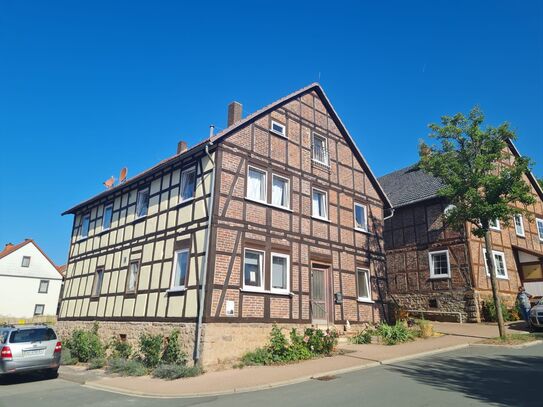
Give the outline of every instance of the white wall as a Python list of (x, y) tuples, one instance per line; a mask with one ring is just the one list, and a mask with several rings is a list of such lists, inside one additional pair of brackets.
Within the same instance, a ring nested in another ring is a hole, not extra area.
[[(31, 242), (6, 256), (0, 260), (0, 316), (24, 318), (33, 317), (36, 304), (45, 304), (44, 315), (55, 315), (62, 283), (62, 278), (56, 269), (42, 253), (37, 249), (35, 245)], [(40, 280), (49, 280), (48, 293), (39, 293)], [(30, 266), (26, 268), (21, 266), (23, 256), (30, 256)]]

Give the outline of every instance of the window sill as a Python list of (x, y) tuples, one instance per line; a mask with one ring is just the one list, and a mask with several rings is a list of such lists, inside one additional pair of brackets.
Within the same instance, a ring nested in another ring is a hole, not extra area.
[(372, 233), (370, 233), (367, 229), (355, 228), (353, 229), (357, 232), (358, 232), (369, 235), (372, 235)]
[(127, 225), (134, 224), (144, 221), (147, 217), (149, 215), (143, 215), (145, 216), (138, 217), (131, 221), (126, 223)]
[(250, 202), (266, 206), (271, 208), (280, 210), (292, 213), (294, 211), (293, 210), (289, 208), (276, 205), (268, 203), (267, 202), (254, 199), (247, 197), (245, 197), (245, 200)]
[(269, 129), (269, 132), (273, 134), (281, 137), (285, 139), (289, 139), (288, 138), (286, 135), (286, 134), (281, 133), (273, 129)]
[(186, 287), (176, 287), (166, 290), (166, 294), (170, 296), (180, 295), (184, 294), (187, 290)]
[(432, 275), (434, 276), (430, 276), (430, 280), (442, 280), (449, 279), (452, 277), (449, 275)]
[(331, 222), (328, 218), (324, 218), (316, 216), (311, 216), (312, 219), (328, 223), (332, 223)]
[(329, 169), (330, 169), (330, 165), (329, 162), (322, 162), (313, 158), (312, 161), (314, 163), (325, 167)]
[(525, 239), (526, 237), (527, 236), (523, 235), (517, 233), (516, 235), (517, 237)]
[(370, 299), (362, 298), (357, 298), (357, 302), (359, 303), (363, 303), (372, 304), (376, 302)]
[[(496, 278), (500, 280), (509, 280), (508, 276), (502, 276), (496, 275)], [(487, 278), (490, 279), (490, 275), (488, 274), (487, 273)]]
[(259, 289), (254, 289), (248, 288), (244, 287), (246, 288), (240, 288), (240, 291), (246, 293), (264, 294), (271, 295), (287, 296), (290, 297), (294, 296), (294, 293), (287, 291), (275, 291)]
[(195, 198), (193, 197), (186, 199), (178, 203), (171, 208), (169, 209), (176, 209), (180, 207), (185, 206), (193, 202)]

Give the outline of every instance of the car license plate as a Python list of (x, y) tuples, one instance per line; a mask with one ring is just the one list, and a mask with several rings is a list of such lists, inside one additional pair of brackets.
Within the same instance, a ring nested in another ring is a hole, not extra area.
[(34, 349), (32, 350), (23, 350), (23, 355), (24, 357), (40, 355), (44, 354), (44, 349)]

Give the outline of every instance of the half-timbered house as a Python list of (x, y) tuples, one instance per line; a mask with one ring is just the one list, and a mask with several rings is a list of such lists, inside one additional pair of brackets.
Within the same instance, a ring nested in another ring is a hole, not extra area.
[[(489, 275), (484, 259), (484, 241), (474, 236), (470, 231), (470, 225), (466, 225), (463, 231), (455, 231), (445, 225), (442, 217), (449, 203), (437, 194), (442, 185), (440, 180), (422, 171), (416, 164), (378, 178), (395, 209), (394, 216), (385, 221), (385, 243), (387, 262), (388, 290), (390, 297), (405, 309), (413, 311), (424, 311), (427, 316), (449, 317), (454, 320), (480, 321), (483, 302), (490, 300), (492, 295)], [(513, 306), (519, 285), (523, 285), (535, 296), (543, 296), (543, 192), (532, 173), (527, 173), (524, 177), (536, 199), (536, 204), (526, 208), (531, 216), (516, 216), (507, 226), (495, 221), (491, 230), (500, 295), (509, 307)], [(514, 145), (510, 140), (507, 146), (513, 156), (521, 156)]]
[(284, 326), (309, 326), (328, 327), (379, 321), (384, 318), (385, 274), (383, 219), (390, 204), (365, 160), (320, 86), (313, 83), (244, 118), (239, 103), (233, 102), (228, 108), (228, 128), (189, 149), (181, 144), (177, 154), (152, 168), (66, 211), (74, 216), (65, 290), (60, 312), (60, 325), (66, 331), (98, 320), (104, 336), (120, 335), (134, 341), (142, 330), (167, 333), (174, 328), (180, 329), (186, 347), (206, 366), (236, 356), (265, 342), (272, 323), (276, 322)]

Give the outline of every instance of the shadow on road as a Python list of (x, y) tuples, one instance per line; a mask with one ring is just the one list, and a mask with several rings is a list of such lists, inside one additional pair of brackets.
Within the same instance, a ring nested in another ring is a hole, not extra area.
[(537, 356), (506, 356), (502, 355), (491, 359), (483, 357), (464, 357), (456, 359), (444, 358), (439, 358), (410, 363), (409, 366), (395, 366), (391, 369), (420, 382), (446, 391), (461, 392), (470, 398), (484, 402), (507, 406), (534, 406), (541, 402), (541, 385), (543, 381), (543, 357)]
[(4, 376), (0, 376), (0, 386), (19, 384), (24, 383), (28, 383), (40, 381), (45, 381), (55, 379), (58, 377), (58, 374), (45, 373), (41, 372), (33, 372), (31, 373), (12, 374)]

